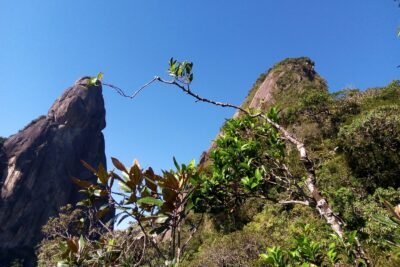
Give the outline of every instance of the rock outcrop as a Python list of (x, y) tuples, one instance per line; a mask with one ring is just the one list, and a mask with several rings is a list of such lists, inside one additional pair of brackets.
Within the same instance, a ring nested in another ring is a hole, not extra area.
[(47, 115), (34, 120), (20, 132), (9, 137), (0, 148), (0, 266), (4, 265), (9, 258), (25, 258), (25, 266), (30, 266), (30, 262), (34, 262), (33, 258), (35, 245), (42, 239), (41, 227), (47, 222), (48, 218), (57, 214), (60, 208), (68, 203), (74, 204), (82, 198), (78, 189), (71, 181), (71, 177), (78, 177), (83, 180), (95, 181), (95, 176), (82, 166), (80, 160), (84, 160), (95, 167), (100, 163), (105, 165), (104, 138), (101, 130), (105, 128), (105, 110), (101, 86), (96, 86), (87, 87), (87, 79), (79, 79), (74, 86), (66, 90), (63, 94), (52, 106)]
[(246, 98), (242, 106), (244, 108), (262, 109), (265, 110), (275, 104), (280, 105), (280, 108), (284, 108), (288, 101), (294, 99), (297, 101), (302, 94), (306, 93), (307, 90), (317, 90), (323, 92), (328, 92), (326, 83), (318, 74), (314, 69), (314, 62), (310, 59), (306, 57), (302, 57), (298, 58), (288, 58), (276, 64), (266, 73), (262, 74), (256, 82)]
[[(314, 69), (314, 63), (309, 57), (301, 57), (297, 58), (288, 58), (277, 63), (265, 73), (261, 74), (249, 92), (241, 107), (245, 109), (268, 111), (271, 107), (276, 106), (279, 108), (282, 118), (288, 113), (293, 111), (293, 107), (296, 108), (300, 105), (300, 100), (311, 93), (315, 92), (328, 93), (327, 85), (325, 81)], [(205, 166), (209, 165), (209, 152), (216, 146), (213, 141), (208, 150), (203, 153), (200, 158), (200, 163)], [(292, 125), (287, 128), (303, 139), (308, 138), (307, 134), (297, 132), (296, 125)], [(240, 111), (235, 111), (234, 118), (240, 116)], [(314, 125), (306, 125), (314, 130), (319, 131)], [(218, 133), (217, 137), (222, 133)], [(285, 122), (282, 123), (286, 126)]]

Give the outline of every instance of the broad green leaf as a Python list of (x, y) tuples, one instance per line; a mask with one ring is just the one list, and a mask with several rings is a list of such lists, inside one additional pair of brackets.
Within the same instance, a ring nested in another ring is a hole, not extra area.
[(79, 246), (79, 253), (81, 254), (83, 251), (85, 247), (86, 243), (86, 242), (81, 234), (78, 244)]
[(119, 182), (120, 190), (121, 190), (126, 193), (131, 193), (132, 191), (132, 189), (128, 186), (127, 185), (127, 184), (121, 181)]
[(98, 80), (97, 81), (97, 77), (94, 77), (90, 78), (87, 85), (90, 86), (88, 87), (95, 86), (96, 85)]
[(94, 191), (94, 195), (98, 197), (105, 197), (109, 194), (108, 193), (106, 190), (98, 189)]
[(91, 206), (91, 203), (89, 199), (85, 199), (83, 200), (78, 202), (77, 205), (77, 206), (81, 206), (85, 207), (87, 206)]
[(262, 180), (262, 176), (259, 168), (257, 168), (255, 172), (255, 178), (258, 180), (256, 181), (261, 181)]
[(166, 215), (162, 216), (159, 216), (156, 220), (155, 222), (159, 224), (161, 224), (165, 223), (165, 222), (168, 218), (168, 216), (164, 216)]
[(97, 75), (97, 77), (96, 77), (98, 81), (101, 81), (103, 78), (104, 74), (101, 72), (100, 71)]
[(137, 202), (139, 204), (155, 205), (159, 207), (161, 207), (162, 206), (164, 202), (162, 200), (151, 197), (142, 197), (144, 198), (140, 198)]
[(177, 161), (175, 157), (173, 157), (173, 162), (177, 171), (180, 172), (180, 166)]
[(107, 251), (109, 252), (113, 250), (115, 245), (115, 241), (114, 239), (110, 239), (109, 241), (108, 239), (107, 246)]
[(188, 167), (189, 168), (191, 169), (195, 168), (196, 164), (196, 163), (195, 159), (193, 159), (189, 162)]
[(248, 185), (250, 181), (249, 177), (245, 177), (241, 179), (242, 184), (244, 185)]

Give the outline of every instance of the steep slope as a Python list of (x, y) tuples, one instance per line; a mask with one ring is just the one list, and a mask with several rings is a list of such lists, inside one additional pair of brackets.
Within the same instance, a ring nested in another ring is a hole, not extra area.
[(311, 91), (328, 92), (325, 81), (318, 75), (314, 69), (314, 62), (308, 58), (304, 57), (299, 58), (292, 58), (286, 59), (274, 65), (267, 73), (261, 74), (246, 98), (242, 106), (243, 108), (264, 109), (276, 104), (284, 108), (289, 104), (299, 100), (300, 96)]
[[(394, 206), (400, 203), (399, 161), (400, 142), (399, 111), (400, 84), (397, 80), (384, 87), (360, 91), (356, 89), (342, 91), (329, 94), (326, 83), (314, 70), (314, 64), (309, 58), (295, 58), (282, 61), (260, 76), (249, 93), (242, 107), (265, 111), (276, 105), (281, 111), (278, 122), (304, 142), (315, 165), (316, 183), (322, 194), (331, 205), (335, 215), (340, 218), (345, 232), (358, 231), (358, 236), (367, 256), (374, 266), (400, 266), (399, 259), (388, 243), (399, 245), (400, 227), (383, 223), (376, 218), (388, 218), (393, 217), (381, 202), (383, 198)], [(321, 248), (331, 242), (332, 231), (314, 208), (304, 205), (282, 205), (276, 200), (291, 199), (295, 194), (290, 194), (288, 199), (286, 190), (279, 191), (271, 187), (266, 191), (265, 198), (257, 199), (250, 194), (243, 202), (237, 204), (235, 214), (220, 209), (215, 212), (206, 214), (207, 219), (192, 244), (191, 254), (181, 266), (273, 266), (261, 264), (259, 254), (265, 252), (267, 247), (280, 247), (293, 251), (297, 238), (306, 232), (310, 241), (322, 243)], [(245, 150), (251, 145), (261, 148), (263, 144), (242, 128), (242, 124), (238, 123), (236, 133), (226, 138), (230, 143), (232, 153), (227, 149), (219, 153), (219, 159), (228, 151), (228, 159), (235, 163), (222, 170), (233, 169), (244, 170), (248, 163), (255, 164), (253, 157), (261, 158), (266, 149), (249, 153), (250, 161), (244, 156)], [(249, 172), (239, 172), (233, 177), (232, 172), (227, 171), (228, 176), (221, 172), (214, 174), (222, 168), (214, 164), (218, 141), (214, 141), (210, 150), (203, 159), (212, 184), (219, 185), (206, 192), (227, 192), (234, 182), (229, 183), (224, 187), (218, 184), (233, 181), (242, 181), (244, 176), (249, 177), (256, 167), (251, 167)], [(297, 151), (287, 143), (284, 160), (285, 166), (290, 172), (291, 181), (304, 189), (304, 168), (300, 163)], [(340, 266), (355, 266), (344, 249), (339, 253), (342, 260)], [(239, 142), (235, 140), (246, 140), (246, 147)], [(305, 223), (311, 231), (304, 230)], [(205, 205), (213, 206), (215, 201)], [(222, 141), (219, 146), (225, 148)], [(328, 264), (319, 266), (332, 266)]]
[(79, 161), (84, 160), (96, 167), (100, 163), (105, 164), (104, 139), (102, 132), (105, 127), (105, 110), (101, 87), (86, 87), (86, 79), (80, 79), (57, 100), (50, 109), (47, 116), (43, 116), (32, 122), (21, 131), (6, 140), (0, 152), (0, 263), (6, 262), (6, 258), (19, 257), (29, 259), (25, 262), (32, 262), (34, 245), (41, 239), (41, 227), (45, 224), (49, 217), (57, 214), (60, 208), (68, 203), (76, 203), (80, 198), (78, 190), (70, 181), (73, 176), (85, 180), (93, 181), (95, 177), (88, 172)]
[[(277, 107), (280, 111), (281, 123), (286, 126), (291, 125), (287, 128), (297, 135), (302, 139), (313, 139), (316, 133), (320, 134), (318, 127), (315, 122), (307, 122), (308, 125), (302, 129), (310, 129), (310, 131), (299, 131), (297, 127), (299, 123), (304, 125), (305, 121), (299, 120), (300, 110), (304, 108), (304, 99), (329, 95), (327, 85), (325, 81), (314, 69), (314, 62), (310, 59), (306, 57), (301, 57), (297, 58), (288, 58), (277, 63), (265, 73), (260, 75), (250, 90), (241, 107), (255, 111), (266, 111), (273, 106)], [(201, 155), (200, 163), (206, 166), (210, 165), (208, 152), (215, 147), (214, 141), (208, 150)], [(241, 114), (238, 110), (233, 117), (236, 118)], [(216, 138), (221, 134), (219, 133)]]

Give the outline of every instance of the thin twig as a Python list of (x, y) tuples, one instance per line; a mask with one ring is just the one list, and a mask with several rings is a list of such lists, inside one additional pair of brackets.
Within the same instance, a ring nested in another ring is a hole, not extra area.
[[(159, 248), (152, 238), (149, 237), (146, 231), (141, 223), (140, 219), (139, 219), (133, 215), (127, 212), (126, 210), (122, 209), (121, 209), (123, 213), (124, 213), (131, 217), (135, 220), (137, 221), (138, 225), (143, 233), (146, 240), (150, 240), (149, 241), (156, 250), (159, 255), (165, 260), (166, 260), (165, 256), (164, 255)], [(113, 204), (119, 206), (117, 207), (121, 208), (121, 206), (118, 202), (113, 199)]]
[(122, 89), (114, 85), (108, 83), (104, 83), (104, 81), (102, 84), (109, 87), (113, 89), (120, 95), (124, 97), (132, 99), (136, 97), (141, 91), (150, 85), (157, 80), (157, 77), (154, 77), (152, 80), (145, 84), (131, 95), (127, 95)]
[(193, 237), (195, 233), (196, 233), (199, 228), (201, 223), (202, 223), (204, 215), (205, 214), (202, 214), (200, 219), (199, 220), (196, 227), (196, 224), (193, 229), (190, 231), (190, 235), (189, 236), (183, 245), (180, 250), (182, 254), (184, 252), (188, 244)]
[(142, 253), (140, 258), (136, 264), (133, 266), (135, 267), (140, 265), (144, 258), (146, 246), (146, 239), (143, 239), (143, 246)]

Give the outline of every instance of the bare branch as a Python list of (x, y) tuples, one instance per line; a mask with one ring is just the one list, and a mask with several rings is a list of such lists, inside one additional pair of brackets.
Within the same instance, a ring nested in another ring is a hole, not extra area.
[(162, 257), (165, 261), (166, 259), (166, 258), (152, 238), (147, 234), (147, 232), (141, 222), (139, 218), (136, 217), (122, 208), (121, 207), (123, 206), (121, 205), (113, 198), (112, 197), (113, 204), (117, 206), (121, 209), (123, 213), (129, 216), (134, 219), (137, 223), (141, 231), (144, 236), (145, 240), (146, 243), (147, 241), (148, 240), (155, 249), (161, 258)]
[(279, 201), (280, 204), (299, 204), (303, 205), (310, 206), (310, 202), (308, 201), (304, 201), (292, 200), (289, 200), (285, 201)]
[(211, 104), (223, 107), (227, 107), (242, 111), (248, 115), (252, 115), (249, 112), (242, 108), (238, 106), (227, 103), (220, 102), (201, 97), (201, 96), (193, 92), (188, 88), (178, 82), (174, 79), (175, 80), (165, 80), (158, 76), (156, 76), (155, 79), (165, 84), (174, 85), (176, 86), (186, 93), (195, 98), (200, 102), (210, 103)]
[(127, 95), (122, 89), (114, 85), (108, 83), (104, 83), (104, 81), (102, 84), (111, 88), (112, 89), (113, 89), (120, 95), (124, 97), (132, 99), (136, 97), (141, 91), (150, 85), (157, 80), (157, 77), (154, 77), (152, 80), (145, 84), (131, 95)]

